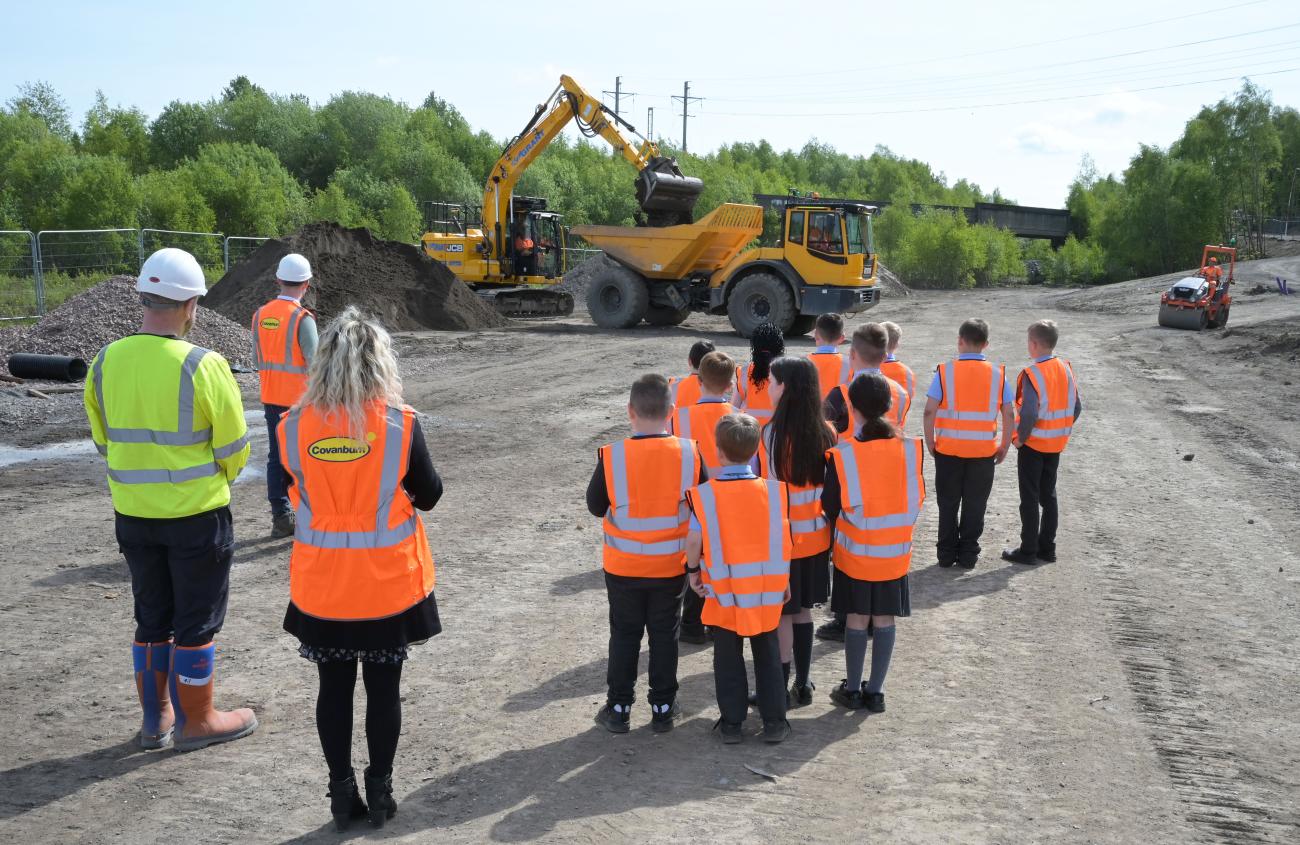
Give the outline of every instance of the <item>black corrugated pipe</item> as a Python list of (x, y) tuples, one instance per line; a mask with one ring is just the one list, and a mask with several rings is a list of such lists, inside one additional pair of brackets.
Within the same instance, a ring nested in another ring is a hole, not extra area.
[(84, 359), (65, 356), (21, 353), (11, 355), (7, 363), (10, 373), (17, 378), (62, 381), (82, 381), (86, 376), (89, 369)]

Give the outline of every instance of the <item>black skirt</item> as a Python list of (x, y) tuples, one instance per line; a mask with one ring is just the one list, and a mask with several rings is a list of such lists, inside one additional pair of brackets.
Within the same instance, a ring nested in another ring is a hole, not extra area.
[(425, 599), (403, 612), (383, 619), (350, 621), (321, 619), (303, 612), (290, 602), (287, 608), (283, 624), (284, 630), (298, 638), (303, 645), (313, 649), (336, 649), (362, 651), (379, 651), (404, 648), (410, 645), (421, 643), (442, 631), (434, 593), (431, 592)]
[(826, 603), (829, 596), (830, 581), (829, 568), (829, 549), (814, 555), (792, 560), (790, 567), (790, 583), (791, 599), (783, 606), (782, 615), (795, 615), (807, 608)]
[(907, 617), (911, 615), (909, 583), (907, 575), (888, 581), (867, 581), (854, 579), (836, 567), (833, 576), (831, 607), (836, 614), (845, 613)]

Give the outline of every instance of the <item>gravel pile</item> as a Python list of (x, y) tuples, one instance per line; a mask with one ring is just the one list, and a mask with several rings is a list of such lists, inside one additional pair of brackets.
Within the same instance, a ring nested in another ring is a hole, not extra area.
[(314, 278), (304, 302), (325, 322), (351, 304), (379, 318), (390, 330), (473, 330), (500, 327), (509, 322), (442, 265), (428, 258), (417, 245), (377, 239), (365, 228), (350, 229), (331, 223), (313, 223), (284, 238), (267, 241), (213, 286), (204, 304), (242, 324), (250, 323), (253, 311), (276, 295), (275, 273), (279, 260), (288, 253), (301, 253), (311, 262)]
[[(111, 277), (65, 302), (28, 329), (0, 333), (0, 360), (6, 368), (9, 355), (15, 353), (57, 354), (83, 358), (88, 362), (102, 347), (138, 330), (142, 310), (135, 288), (135, 277), (122, 275)], [(251, 333), (248, 329), (205, 307), (199, 306), (194, 327), (186, 340), (199, 346), (218, 352), (233, 364), (251, 367)]]
[(894, 272), (890, 270), (881, 263), (877, 270), (878, 284), (882, 289), (885, 295), (892, 297), (912, 297), (912, 292)]

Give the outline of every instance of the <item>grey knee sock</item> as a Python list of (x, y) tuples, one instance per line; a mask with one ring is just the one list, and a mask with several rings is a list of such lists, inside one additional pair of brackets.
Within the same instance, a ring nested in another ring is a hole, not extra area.
[(896, 634), (896, 628), (893, 624), (887, 627), (879, 627), (875, 629), (871, 654), (871, 669), (866, 689), (867, 693), (881, 693), (891, 660)]
[(869, 641), (866, 630), (846, 629), (844, 642), (847, 680), (846, 687), (850, 692), (858, 689), (861, 684), (867, 649)]

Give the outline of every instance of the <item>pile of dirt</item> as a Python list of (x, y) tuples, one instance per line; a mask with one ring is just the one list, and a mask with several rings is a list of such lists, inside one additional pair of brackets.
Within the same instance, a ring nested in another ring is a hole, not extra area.
[[(111, 277), (66, 301), (29, 328), (0, 334), (0, 360), (6, 367), (9, 355), (15, 353), (55, 354), (82, 358), (88, 361), (104, 346), (138, 330), (142, 311), (133, 276), (120, 275)], [(199, 346), (218, 352), (233, 364), (250, 367), (252, 363), (250, 329), (200, 305), (194, 327), (186, 340)]]
[(203, 304), (242, 324), (249, 324), (254, 311), (276, 295), (275, 273), (279, 260), (288, 253), (300, 253), (311, 262), (314, 278), (304, 301), (325, 322), (351, 304), (380, 319), (390, 330), (470, 330), (500, 327), (508, 322), (442, 265), (430, 259), (415, 245), (378, 239), (364, 228), (349, 229), (332, 223), (313, 223), (284, 238), (269, 240), (231, 270), (211, 289)]
[(877, 283), (882, 289), (885, 295), (892, 297), (912, 297), (912, 291), (901, 279), (901, 278), (882, 263), (877, 266)]

